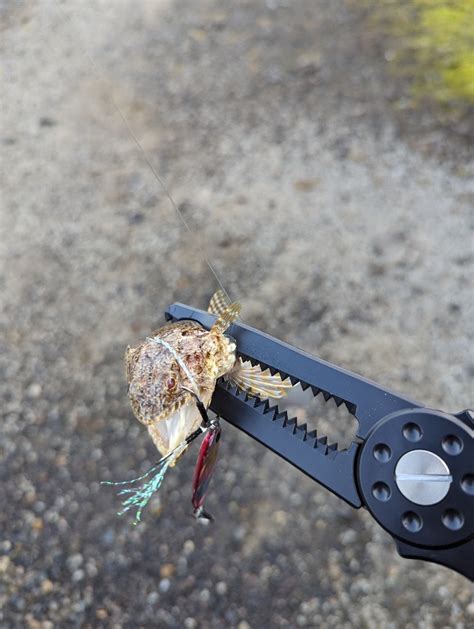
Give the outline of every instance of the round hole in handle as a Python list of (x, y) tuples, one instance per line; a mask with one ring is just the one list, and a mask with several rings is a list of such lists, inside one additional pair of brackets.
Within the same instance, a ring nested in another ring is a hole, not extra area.
[(392, 454), (391, 450), (389, 446), (383, 443), (379, 443), (374, 446), (373, 453), (374, 458), (381, 463), (387, 463), (391, 458)]
[(377, 481), (372, 487), (372, 493), (374, 497), (378, 500), (382, 502), (386, 502), (390, 499), (391, 493), (390, 487), (385, 483), (381, 481)]
[(463, 443), (461, 439), (455, 435), (450, 434), (444, 437), (441, 444), (443, 449), (448, 455), (455, 456), (461, 453), (463, 449)]
[(408, 441), (413, 442), (417, 442), (421, 440), (423, 434), (421, 429), (417, 424), (413, 422), (408, 422), (410, 423), (405, 424), (402, 431), (403, 435)]
[(423, 522), (421, 517), (416, 513), (412, 511), (408, 511), (402, 514), (402, 523), (405, 529), (410, 532), (415, 533), (419, 532), (423, 526)]
[(464, 475), (461, 481), (461, 487), (464, 492), (469, 495), (474, 495), (474, 474), (469, 473)]
[(458, 511), (454, 509), (446, 509), (442, 516), (442, 521), (445, 527), (453, 531), (460, 530), (464, 524), (464, 518), (462, 514)]

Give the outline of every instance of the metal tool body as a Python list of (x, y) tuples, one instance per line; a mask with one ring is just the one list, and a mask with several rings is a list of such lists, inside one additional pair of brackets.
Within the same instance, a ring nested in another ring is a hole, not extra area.
[[(307, 427), (269, 403), (230, 386), (223, 380), (219, 381), (210, 406), (211, 410), (242, 430), (356, 508), (365, 506), (377, 521), (393, 536), (399, 553), (404, 557), (422, 559), (448, 566), (474, 581), (474, 416), (470, 410), (454, 415), (427, 408), (417, 402), (388, 390), (378, 384), (317, 358), (238, 321), (227, 331), (237, 341), (237, 353), (241, 358), (301, 385), (303, 389), (311, 388), (314, 395), (322, 394), (326, 401), (332, 398), (338, 406), (344, 404), (358, 422), (356, 440), (346, 449), (341, 450), (315, 431), (308, 432)], [(176, 302), (164, 313), (168, 320), (193, 319), (209, 330), (215, 320), (215, 315)]]

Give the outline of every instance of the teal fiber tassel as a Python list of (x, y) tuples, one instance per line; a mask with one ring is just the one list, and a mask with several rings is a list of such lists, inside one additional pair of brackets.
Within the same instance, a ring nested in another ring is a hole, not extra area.
[(118, 492), (118, 496), (132, 494), (122, 502), (123, 509), (117, 515), (122, 515), (132, 509), (136, 508), (134, 526), (140, 522), (142, 512), (155, 492), (160, 488), (167, 470), (187, 447), (189, 443), (183, 442), (168, 455), (162, 459), (154, 466), (141, 476), (131, 480), (118, 482), (104, 481), (101, 484), (117, 486), (122, 485), (130, 485), (146, 478), (153, 474), (152, 478), (148, 480), (138, 487), (124, 488)]

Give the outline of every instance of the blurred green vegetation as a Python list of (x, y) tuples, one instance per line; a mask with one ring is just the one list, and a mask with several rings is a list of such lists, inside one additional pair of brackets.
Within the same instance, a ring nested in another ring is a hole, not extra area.
[(383, 33), (387, 40), (386, 58), (392, 64), (394, 71), (409, 78), (412, 88), (412, 96), (417, 100), (429, 98), (441, 103), (450, 109), (462, 112), (474, 105), (474, 0), (361, 0), (368, 9), (375, 28)]

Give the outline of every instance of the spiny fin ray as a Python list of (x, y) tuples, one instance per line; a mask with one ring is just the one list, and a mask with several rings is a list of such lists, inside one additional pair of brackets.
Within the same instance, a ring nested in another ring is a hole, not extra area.
[(208, 308), (208, 312), (215, 315), (219, 316), (223, 314), (227, 310), (230, 305), (230, 302), (227, 297), (223, 290), (218, 289), (211, 298)]
[(262, 371), (259, 366), (253, 366), (248, 362), (244, 362), (239, 358), (235, 367), (226, 377), (232, 384), (244, 390), (250, 395), (265, 398), (271, 398), (278, 399), (286, 396), (288, 392), (293, 386), (290, 380), (282, 380), (279, 373), (271, 374), (269, 370)]
[(221, 313), (213, 325), (211, 329), (219, 332), (224, 333), (227, 329), (238, 317), (240, 313), (241, 307), (240, 302), (233, 302)]

